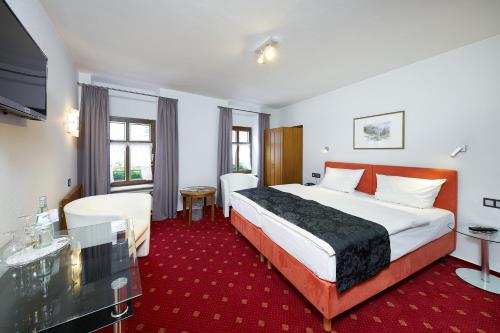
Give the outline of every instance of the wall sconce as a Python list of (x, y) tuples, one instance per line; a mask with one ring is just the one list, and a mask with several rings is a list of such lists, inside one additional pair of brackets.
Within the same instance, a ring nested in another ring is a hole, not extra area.
[(66, 114), (65, 127), (65, 132), (75, 137), (79, 137), (79, 110), (73, 109)]
[(330, 147), (328, 146), (324, 146), (321, 151), (323, 154), (327, 154), (330, 150)]
[(451, 153), (450, 155), (452, 158), (456, 157), (459, 153), (468, 151), (467, 150), (467, 145), (463, 144), (465, 145), (460, 145), (455, 148)]

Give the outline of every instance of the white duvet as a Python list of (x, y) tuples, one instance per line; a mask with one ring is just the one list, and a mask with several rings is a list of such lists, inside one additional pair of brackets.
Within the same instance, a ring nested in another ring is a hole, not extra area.
[[(273, 187), (281, 191), (290, 193), (305, 199), (313, 200), (323, 205), (331, 207), (352, 215), (380, 224), (386, 228), (390, 236), (397, 234), (406, 230), (419, 227), (427, 224), (432, 221), (450, 213), (444, 210), (435, 208), (429, 209), (418, 209), (395, 204), (382, 202), (366, 194), (358, 192), (348, 194), (316, 186), (309, 187), (298, 184), (288, 184), (286, 185), (278, 185)], [(261, 207), (249, 199), (237, 193), (233, 193), (232, 195), (249, 204), (260, 214), (270, 217), (281, 224), (285, 227), (298, 233), (312, 242), (324, 251), (330, 256), (336, 255), (333, 248), (326, 242), (303, 229), (287, 221), (267, 210)], [(267, 228), (262, 226), (264, 230)]]

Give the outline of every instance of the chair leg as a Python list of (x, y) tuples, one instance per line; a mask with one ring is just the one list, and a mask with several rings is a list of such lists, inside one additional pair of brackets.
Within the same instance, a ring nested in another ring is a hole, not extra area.
[(149, 252), (150, 244), (150, 228), (149, 226), (147, 232), (146, 230), (147, 235), (146, 238), (142, 244), (137, 248), (137, 252), (136, 253), (138, 257), (143, 257), (148, 256)]
[(326, 332), (331, 332), (332, 326), (332, 319), (323, 318), (323, 327)]

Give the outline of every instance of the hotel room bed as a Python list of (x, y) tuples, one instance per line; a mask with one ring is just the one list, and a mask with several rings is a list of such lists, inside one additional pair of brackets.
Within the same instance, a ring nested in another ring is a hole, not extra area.
[[(373, 277), (340, 294), (336, 288), (336, 268), (335, 253), (329, 244), (308, 232), (264, 209), (244, 196), (235, 193), (232, 198), (233, 210), (231, 216), (232, 224), (323, 314), (325, 330), (330, 331), (332, 318), (394, 284), (454, 250), (456, 241), (456, 233), (448, 228), (448, 224), (456, 220), (457, 200), (457, 176), (455, 170), (384, 166), (337, 162), (326, 162), (325, 167), (353, 169), (366, 169), (354, 194), (346, 194), (318, 187), (305, 187), (297, 184), (277, 186), (277, 189), (316, 201), (323, 205), (334, 207), (347, 213), (384, 225), (389, 233), (391, 252), (391, 264)], [(376, 187), (376, 174), (433, 179), (442, 178), (447, 179), (435, 201), (434, 208), (426, 209), (417, 209), (394, 204), (380, 202), (372, 197)], [(397, 221), (406, 221), (399, 225)]]
[[(276, 189), (294, 194), (306, 199), (314, 200), (322, 204), (339, 209), (349, 214), (382, 224), (388, 220), (396, 221), (405, 219), (412, 222), (407, 228), (396, 228), (390, 236), (391, 250), (391, 262), (412, 251), (452, 231), (448, 228), (448, 224), (454, 222), (454, 216), (452, 212), (439, 208), (419, 209), (380, 201), (365, 193), (356, 191), (352, 194), (344, 193), (316, 186), (305, 186), (296, 184), (272, 186)], [(321, 279), (332, 282), (336, 282), (336, 261), (334, 249), (327, 243), (319, 238), (261, 207), (254, 202), (238, 193), (232, 192), (232, 198), (233, 208), (239, 212), (244, 218), (259, 228), (273, 241), (314, 273)]]

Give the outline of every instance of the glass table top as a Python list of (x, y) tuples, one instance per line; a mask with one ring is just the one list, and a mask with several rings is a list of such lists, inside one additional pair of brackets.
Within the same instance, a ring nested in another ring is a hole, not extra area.
[[(476, 232), (469, 229), (470, 226), (479, 226), (476, 224), (469, 224), (465, 225), (461, 225), (457, 226), (457, 232), (460, 234), (464, 235), (478, 239), (496, 243), (500, 243), (500, 230), (496, 232), (492, 233), (486, 233)], [(447, 226), (451, 229), (455, 228), (454, 227), (454, 224), (450, 224)], [(490, 226), (499, 229), (498, 227)], [(480, 225), (483, 226), (487, 226), (485, 225)]]
[[(55, 238), (68, 237), (70, 243), (58, 251), (20, 267), (9, 267), (3, 259), (0, 263), (0, 332), (37, 332), (59, 325), (142, 295), (141, 285), (133, 230), (130, 222), (123, 220), (55, 232)], [(120, 282), (126, 282), (120, 292), (120, 299), (116, 302), (112, 282), (121, 278)]]

